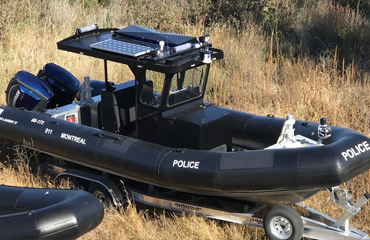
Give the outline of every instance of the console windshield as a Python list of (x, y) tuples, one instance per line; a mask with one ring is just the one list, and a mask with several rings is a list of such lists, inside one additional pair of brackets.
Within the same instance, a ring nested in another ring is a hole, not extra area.
[(209, 69), (209, 65), (204, 65), (192, 68), (185, 71), (179, 72), (173, 75), (171, 82), (171, 86), (167, 103), (168, 106), (172, 106), (189, 100), (198, 97), (202, 95), (207, 77)]
[(203, 66), (194, 67), (185, 71), (179, 72), (172, 75), (167, 75), (167, 79), (165, 74), (153, 71), (147, 70), (146, 73), (146, 80), (143, 86), (141, 94), (140, 99), (142, 103), (156, 108), (160, 107), (160, 104), (162, 100), (165, 81), (170, 81), (170, 86), (168, 96), (166, 103), (168, 107), (170, 107), (182, 103), (201, 96), (203, 94), (208, 73), (209, 69), (209, 65), (201, 65)]

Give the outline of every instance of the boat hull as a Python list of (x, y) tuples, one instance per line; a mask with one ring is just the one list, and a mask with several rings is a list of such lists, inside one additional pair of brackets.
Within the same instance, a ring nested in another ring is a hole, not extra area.
[[(354, 131), (341, 128), (333, 127), (332, 136), (324, 142), (325, 146), (308, 147), (289, 149), (260, 149), (251, 151), (231, 152), (217, 152), (201, 150), (183, 149), (175, 149), (162, 146), (93, 128), (51, 118), (48, 115), (6, 107), (1, 107), (0, 124), (0, 137), (78, 164), (100, 170), (122, 177), (150, 184), (180, 191), (250, 200), (271, 204), (290, 203), (301, 201), (314, 194), (320, 189), (336, 186), (367, 170), (370, 166), (370, 140), (365, 136)], [(254, 115), (256, 119), (243, 117), (248, 124), (244, 124), (244, 133), (251, 134), (246, 136), (255, 138), (255, 146), (266, 145), (273, 143), (277, 130), (269, 132), (269, 129), (281, 129), (284, 119), (272, 119)], [(309, 137), (317, 130), (317, 124), (312, 123), (308, 125), (298, 121), (294, 127), (299, 134)], [(360, 149), (356, 156), (344, 158), (343, 154), (353, 150)], [(249, 132), (245, 129), (256, 129), (258, 126), (259, 134)], [(236, 123), (244, 121), (240, 119), (233, 119)], [(233, 116), (239, 116), (235, 112), (231, 111)], [(266, 124), (264, 129), (262, 124)]]

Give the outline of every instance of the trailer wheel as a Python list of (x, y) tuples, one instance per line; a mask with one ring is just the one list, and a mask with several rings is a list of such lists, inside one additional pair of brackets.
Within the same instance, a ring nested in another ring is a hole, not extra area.
[(105, 208), (111, 208), (113, 204), (113, 201), (109, 192), (104, 187), (99, 184), (93, 183), (90, 187), (88, 191), (89, 192), (94, 196), (97, 198), (98, 198)]
[(271, 238), (275, 240), (294, 240), (301, 239), (303, 234), (304, 228), (303, 222), (301, 216), (293, 209), (287, 206), (283, 205), (276, 205), (269, 210), (266, 214), (264, 218), (264, 225), (265, 233)]

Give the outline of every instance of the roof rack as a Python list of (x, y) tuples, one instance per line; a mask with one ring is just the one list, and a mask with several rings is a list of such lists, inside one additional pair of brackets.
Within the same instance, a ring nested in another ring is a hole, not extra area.
[(58, 49), (74, 52), (93, 57), (125, 64), (132, 66), (139, 66), (143, 68), (166, 73), (173, 73), (182, 71), (192, 67), (210, 63), (214, 60), (223, 59), (223, 51), (212, 47), (212, 45), (209, 41), (209, 35), (205, 35), (198, 38), (179, 34), (167, 33), (160, 33), (153, 29), (133, 25), (122, 29), (108, 28), (110, 29), (100, 29), (96, 24), (78, 28), (75, 34), (59, 42), (58, 43)]

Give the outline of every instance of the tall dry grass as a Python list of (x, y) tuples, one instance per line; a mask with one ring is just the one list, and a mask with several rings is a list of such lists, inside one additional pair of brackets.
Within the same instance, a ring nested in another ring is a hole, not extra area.
[[(138, 208), (132, 203), (118, 211), (106, 210), (103, 222), (94, 230), (84, 235), (79, 239), (154, 239), (152, 240), (161, 239), (230, 239), (256, 239), (263, 235), (263, 231), (236, 224), (225, 224), (220, 222), (189, 214), (167, 212), (160, 209), (145, 209), (145, 205)], [(0, 162), (0, 184), (23, 187), (46, 188), (56, 187), (44, 176), (33, 173), (29, 167), (28, 160), (30, 156), (24, 148), (19, 148), (14, 159), (14, 164), (10, 165), (9, 162)], [(68, 187), (68, 182), (64, 182), (60, 187)]]
[[(219, 105), (263, 115), (272, 114), (278, 117), (284, 117), (288, 113), (293, 113), (297, 119), (316, 121), (322, 116), (326, 116), (331, 124), (351, 128), (369, 135), (369, 124), (370, 86), (368, 73), (357, 69), (355, 63), (338, 57), (337, 52), (314, 59), (303, 55), (295, 58), (282, 54), (279, 45), (283, 44), (278, 34), (273, 32), (267, 36), (262, 26), (254, 21), (252, 17), (246, 16), (238, 28), (232, 28), (226, 23), (213, 23), (205, 29), (206, 19), (201, 15), (206, 6), (194, 1), (189, 6), (187, 1), (170, 1), (90, 0), (61, 0), (49, 1), (21, 0), (17, 1), (3, 0), (0, 4), (0, 88), (5, 90), (9, 79), (19, 70), (26, 70), (35, 74), (46, 63), (53, 62), (71, 71), (77, 78), (82, 80), (84, 75), (89, 75), (93, 79), (103, 79), (103, 64), (102, 60), (56, 50), (56, 42), (73, 34), (76, 27), (96, 23), (101, 27), (124, 27), (131, 24), (138, 24), (170, 31), (197, 36), (207, 32), (211, 35), (213, 45), (225, 51), (225, 59), (213, 64), (208, 86), (206, 100)], [(92, 239), (259, 239), (264, 236), (263, 231), (234, 224), (227, 224), (190, 215), (162, 213), (159, 209), (154, 215), (152, 211), (138, 211), (132, 206), (119, 213), (107, 213), (103, 223), (95, 230), (81, 238)], [(20, 162), (19, 166), (1, 164), (0, 184), (36, 187), (51, 187), (49, 182), (31, 173), (27, 167), (27, 162)], [(337, 218), (342, 211), (331, 204), (327, 194), (323, 192), (304, 202), (315, 208)], [(370, 191), (370, 176), (368, 171), (345, 184), (356, 200), (366, 191)], [(109, 80), (119, 82), (133, 79), (132, 75), (127, 68), (118, 64), (109, 63)], [(362, 212), (351, 220), (352, 225), (370, 233), (369, 205), (367, 204)], [(5, 93), (0, 91), (0, 103), (5, 104)]]

